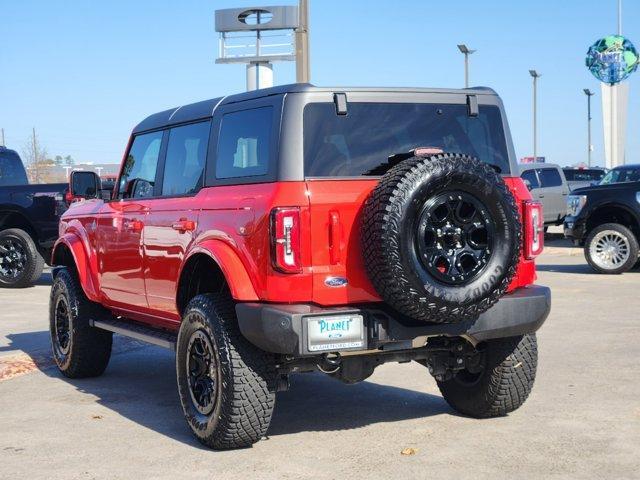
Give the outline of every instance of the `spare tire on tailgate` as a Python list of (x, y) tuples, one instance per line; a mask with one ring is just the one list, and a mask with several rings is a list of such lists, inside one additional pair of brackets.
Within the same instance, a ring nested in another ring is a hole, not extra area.
[(392, 167), (383, 177), (364, 205), (362, 240), (363, 256), (369, 278), (382, 299), (399, 312), (414, 319), (437, 323), (450, 323), (473, 319), (496, 303), (505, 292), (516, 271), (520, 253), (521, 237), (520, 217), (514, 198), (500, 175), (490, 166), (468, 155), (442, 153), (425, 157), (413, 156)]

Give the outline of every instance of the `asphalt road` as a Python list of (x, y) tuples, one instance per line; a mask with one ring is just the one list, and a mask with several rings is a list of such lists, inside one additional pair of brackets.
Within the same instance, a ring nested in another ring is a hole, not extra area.
[[(0, 479), (179, 478), (258, 479), (355, 478), (595, 478), (640, 478), (640, 295), (640, 271), (618, 276), (594, 275), (580, 256), (564, 254), (561, 246), (541, 257), (538, 282), (553, 288), (553, 311), (539, 334), (540, 363), (535, 387), (525, 406), (507, 417), (480, 421), (456, 415), (441, 398), (435, 384), (424, 368), (416, 363), (383, 365), (368, 381), (350, 387), (320, 375), (294, 376), (291, 391), (280, 393), (268, 438), (247, 450), (215, 453), (201, 447), (191, 436), (181, 414), (174, 377), (174, 358), (170, 352), (119, 338), (109, 368), (101, 378), (78, 381), (63, 379), (51, 365), (47, 332), (49, 277), (45, 274), (38, 286), (20, 291), (0, 290)], [(414, 448), (414, 455), (400, 455), (404, 448)]]

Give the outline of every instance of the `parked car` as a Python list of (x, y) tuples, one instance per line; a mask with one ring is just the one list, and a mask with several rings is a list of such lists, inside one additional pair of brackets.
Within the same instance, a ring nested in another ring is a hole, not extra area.
[(588, 187), (599, 183), (605, 175), (607, 171), (603, 168), (578, 168), (568, 167), (563, 169), (564, 175), (570, 190), (572, 191), (578, 188)]
[(552, 225), (561, 225), (566, 214), (566, 198), (569, 193), (569, 188), (562, 169), (557, 164), (537, 163), (531, 163), (529, 164), (519, 164), (520, 174), (531, 193), (534, 199), (542, 203), (543, 207), (545, 227)]
[(606, 174), (599, 185), (574, 190), (568, 198), (568, 214), (564, 223), (564, 235), (583, 247), (586, 259), (591, 267), (599, 273), (616, 274), (628, 271), (637, 263), (639, 252), (638, 242), (640, 238), (640, 165), (628, 165), (614, 168)]
[(25, 169), (19, 155), (13, 150), (0, 146), (0, 287), (11, 287), (16, 288), (29, 286), (40, 278), (45, 262), (50, 260), (53, 245), (58, 236), (58, 226), (60, 215), (66, 208), (64, 195), (68, 188), (68, 184), (51, 184), (29, 185)]
[[(501, 99), (491, 90), (320, 88), (298, 83), (218, 98), (154, 114), (134, 128), (111, 201), (96, 199), (74, 203), (63, 216), (52, 260), (56, 266), (50, 306), (50, 329), (55, 361), (63, 374), (72, 378), (99, 376), (109, 363), (113, 331), (175, 350), (179, 398), (188, 425), (201, 443), (219, 449), (249, 446), (266, 434), (274, 408), (276, 391), (288, 388), (288, 374), (318, 370), (349, 384), (365, 380), (381, 363), (416, 361), (429, 368), (447, 402), (457, 411), (475, 417), (503, 416), (523, 405), (533, 385), (537, 362), (536, 334), (550, 310), (550, 289), (535, 284), (535, 258), (543, 249), (542, 211), (520, 179)], [(92, 172), (73, 172), (71, 193), (91, 198), (98, 180)]]

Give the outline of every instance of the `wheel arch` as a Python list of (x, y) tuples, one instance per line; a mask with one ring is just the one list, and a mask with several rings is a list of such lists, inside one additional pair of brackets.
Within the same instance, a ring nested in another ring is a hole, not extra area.
[(32, 238), (37, 248), (39, 248), (38, 235), (35, 228), (26, 215), (22, 212), (11, 209), (9, 210), (0, 209), (0, 230), (3, 230), (13, 228), (17, 228), (26, 231)]
[(58, 239), (54, 245), (52, 252), (51, 264), (54, 266), (54, 278), (56, 274), (55, 267), (65, 267), (72, 270), (77, 276), (85, 294), (91, 301), (98, 301), (97, 274), (97, 270), (91, 267), (91, 263), (80, 238), (74, 234), (68, 233)]
[(617, 223), (625, 226), (630, 229), (640, 241), (640, 220), (635, 212), (625, 205), (616, 203), (606, 203), (595, 207), (589, 214), (586, 222), (585, 239), (593, 229), (600, 225), (607, 223)]
[(225, 288), (229, 290), (233, 299), (240, 301), (257, 301), (258, 297), (249, 275), (240, 258), (231, 246), (220, 240), (208, 240), (194, 247), (188, 254), (180, 272), (176, 294), (176, 307), (181, 314), (191, 298), (203, 293), (216, 293)]

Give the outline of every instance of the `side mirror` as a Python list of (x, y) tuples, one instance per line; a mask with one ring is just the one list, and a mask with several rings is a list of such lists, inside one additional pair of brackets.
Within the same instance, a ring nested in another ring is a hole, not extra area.
[(533, 187), (530, 181), (526, 179), (524, 179), (524, 183), (528, 190), (530, 191), (534, 188)]
[(72, 171), (70, 178), (70, 184), (69, 191), (73, 200), (78, 199), (91, 199), (98, 198), (100, 194), (101, 186), (100, 178), (98, 176), (95, 172), (85, 171)]
[(134, 178), (126, 183), (125, 190), (125, 198), (148, 198), (153, 196), (153, 184), (146, 180), (138, 178)]

